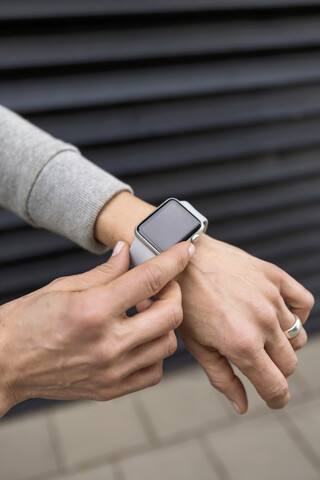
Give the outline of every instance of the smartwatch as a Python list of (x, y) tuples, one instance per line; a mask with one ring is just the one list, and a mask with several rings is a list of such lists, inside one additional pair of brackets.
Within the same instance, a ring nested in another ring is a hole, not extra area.
[(136, 266), (168, 249), (170, 247), (180, 242), (188, 240), (194, 242), (200, 237), (201, 233), (206, 231), (208, 226), (208, 219), (201, 214), (187, 201), (180, 201), (175, 198), (169, 198), (164, 202), (152, 213), (135, 227), (135, 238), (130, 248), (131, 268)]

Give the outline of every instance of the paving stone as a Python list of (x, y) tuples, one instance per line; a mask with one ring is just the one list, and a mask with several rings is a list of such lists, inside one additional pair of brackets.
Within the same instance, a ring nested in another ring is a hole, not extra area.
[[(199, 366), (190, 366), (177, 370), (175, 373), (167, 375), (160, 384), (153, 388), (145, 390), (136, 395), (136, 399), (142, 402), (143, 405), (157, 437), (163, 440), (170, 436), (186, 432), (205, 425), (212, 421), (220, 421), (228, 418), (228, 407), (231, 413), (232, 408), (224, 398), (215, 390), (211, 387), (207, 378)], [(222, 402), (226, 402), (227, 407), (223, 406)]]
[(83, 402), (59, 409), (51, 413), (53, 426), (56, 430), (59, 442), (65, 458), (65, 466), (71, 467), (78, 464), (84, 463), (101, 456), (109, 457), (131, 448), (149, 444), (144, 431), (144, 430), (133, 407), (130, 396), (103, 403), (97, 402)]
[(54, 480), (114, 480), (114, 477), (111, 468), (108, 466), (102, 466), (104, 467), (95, 468), (88, 470), (83, 471), (73, 474), (65, 476), (60, 476), (55, 479), (51, 479)]
[(318, 398), (312, 401), (306, 403), (302, 405), (296, 406), (288, 409), (287, 413), (291, 419), (294, 424), (296, 425), (312, 448), (317, 454), (319, 459), (319, 469), (320, 467), (320, 396)]
[(212, 468), (208, 460), (202, 450), (198, 441), (194, 440), (168, 447), (148, 453), (123, 461), (121, 465), (124, 473), (125, 480), (194, 480), (198, 479), (205, 480), (218, 480), (218, 477)]
[(307, 384), (311, 391), (320, 392), (320, 377), (319, 372), (320, 350), (320, 335), (318, 334), (309, 338), (307, 345), (297, 353), (299, 361), (298, 369), (303, 378)]
[(0, 480), (18, 480), (33, 479), (38, 476), (50, 473), (57, 471), (58, 465), (57, 465), (46, 421), (43, 415), (40, 413), (35, 415), (21, 416), (0, 422)]
[(275, 415), (250, 420), (210, 434), (208, 438), (214, 452), (218, 455), (225, 466), (231, 480), (246, 480), (250, 479), (265, 480), (319, 480), (319, 473), (305, 457), (297, 446), (278, 421)]

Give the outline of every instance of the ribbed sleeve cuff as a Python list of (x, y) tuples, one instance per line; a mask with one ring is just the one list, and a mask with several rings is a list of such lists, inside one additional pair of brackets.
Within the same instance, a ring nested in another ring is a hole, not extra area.
[(115, 195), (124, 190), (132, 192), (131, 187), (98, 167), (83, 157), (77, 152), (65, 151), (59, 153), (47, 163), (37, 177), (31, 189), (27, 204), (28, 216), (32, 225), (55, 232), (68, 238), (91, 252), (99, 254), (107, 251), (107, 247), (94, 238), (94, 227), (98, 214), (106, 203)]

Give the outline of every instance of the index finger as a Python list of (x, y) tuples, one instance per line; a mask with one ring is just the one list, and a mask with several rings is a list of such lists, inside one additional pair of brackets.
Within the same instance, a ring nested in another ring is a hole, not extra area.
[(120, 314), (142, 301), (155, 295), (171, 280), (184, 270), (194, 252), (194, 246), (189, 242), (181, 242), (162, 253), (138, 266), (126, 273), (111, 282), (108, 286), (112, 288), (114, 294), (116, 311)]

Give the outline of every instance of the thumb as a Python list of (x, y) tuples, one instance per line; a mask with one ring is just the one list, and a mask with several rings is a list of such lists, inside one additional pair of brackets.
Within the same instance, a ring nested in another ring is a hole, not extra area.
[(75, 290), (79, 291), (88, 289), (94, 287), (106, 285), (129, 270), (130, 261), (129, 246), (126, 242), (119, 241), (116, 245), (110, 258), (107, 262), (100, 265), (91, 270), (84, 273), (55, 280), (44, 289), (49, 290), (60, 290), (70, 291)]
[(128, 244), (120, 240), (116, 245), (111, 256), (107, 262), (96, 267), (96, 268), (77, 276), (77, 281), (81, 280), (82, 288), (85, 289), (105, 285), (123, 274), (129, 270), (130, 260), (129, 248)]

